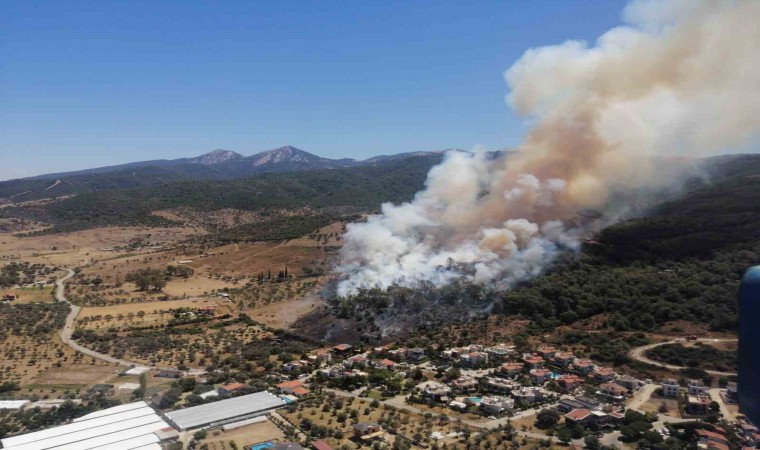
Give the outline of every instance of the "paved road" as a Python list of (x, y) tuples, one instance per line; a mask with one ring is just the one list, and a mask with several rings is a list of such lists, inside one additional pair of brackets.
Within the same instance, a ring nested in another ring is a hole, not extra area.
[[(645, 363), (675, 371), (686, 369), (686, 367), (673, 365), (664, 363), (647, 358), (645, 354), (647, 351), (662, 345), (678, 343), (682, 343), (685, 341), (676, 339), (674, 340), (657, 343), (634, 348), (629, 353), (629, 357)], [(736, 342), (738, 339), (697, 339), (697, 341), (706, 343), (713, 342)], [(729, 372), (725, 372), (710, 370), (704, 370), (709, 374), (715, 376), (733, 376), (737, 373)]]
[(75, 350), (82, 353), (107, 362), (127, 366), (139, 366), (140, 364), (133, 362), (112, 357), (108, 355), (100, 353), (82, 346), (78, 344), (71, 339), (74, 329), (74, 322), (81, 309), (80, 307), (69, 302), (65, 296), (65, 281), (73, 277), (75, 273), (73, 269), (66, 269), (69, 274), (55, 281), (56, 285), (55, 298), (59, 301), (65, 302), (70, 305), (71, 310), (66, 318), (66, 322), (62, 330), (60, 335), (63, 343), (69, 346)]

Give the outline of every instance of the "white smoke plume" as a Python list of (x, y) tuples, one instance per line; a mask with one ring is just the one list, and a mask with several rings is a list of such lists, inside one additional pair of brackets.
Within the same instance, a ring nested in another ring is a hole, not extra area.
[(427, 175), (426, 188), (407, 204), (383, 204), (382, 214), (348, 226), (338, 271), (343, 274), (337, 293), (343, 297), (363, 288), (386, 288), (394, 284), (412, 286), (423, 280), (441, 285), (459, 277), (506, 287), (540, 273), (563, 248), (578, 248), (581, 236), (589, 230), (571, 220), (583, 209), (595, 209), (613, 221), (619, 212), (632, 209), (642, 191), (653, 192), (677, 181), (662, 165), (663, 156), (704, 156), (738, 148), (756, 138), (760, 123), (760, 0), (705, 0), (661, 1), (646, 0), (629, 3), (623, 14), (625, 24), (603, 34), (592, 47), (576, 40), (529, 50), (504, 74), (511, 92), (507, 102), (535, 125), (518, 148), (507, 157), (492, 158), (484, 151), (452, 152)]

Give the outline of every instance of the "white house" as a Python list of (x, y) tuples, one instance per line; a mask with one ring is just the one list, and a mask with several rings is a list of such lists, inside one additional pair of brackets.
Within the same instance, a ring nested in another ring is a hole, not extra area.
[(675, 379), (666, 379), (661, 382), (662, 395), (666, 397), (677, 397), (680, 391), (680, 386)]

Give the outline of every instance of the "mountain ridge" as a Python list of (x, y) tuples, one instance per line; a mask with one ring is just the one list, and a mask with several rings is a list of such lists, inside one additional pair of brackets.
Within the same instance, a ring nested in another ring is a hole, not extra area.
[(112, 189), (134, 188), (180, 181), (205, 180), (224, 180), (242, 178), (264, 173), (347, 168), (378, 165), (414, 157), (440, 157), (441, 152), (413, 152), (396, 154), (389, 157), (377, 157), (364, 160), (357, 160), (350, 158), (335, 159), (325, 158), (288, 145), (246, 156), (230, 150), (218, 149), (191, 158), (148, 160), (67, 172), (52, 173), (0, 182), (0, 205), (53, 198)]
[(315, 168), (326, 168), (323, 166), (348, 167), (354, 165), (368, 164), (391, 159), (402, 159), (407, 157), (426, 156), (442, 153), (450, 149), (435, 151), (418, 151), (404, 152), (391, 155), (380, 155), (361, 160), (350, 158), (342, 158), (334, 159), (322, 157), (290, 145), (286, 145), (278, 148), (266, 150), (247, 156), (231, 150), (221, 149), (216, 149), (197, 156), (172, 159), (158, 159), (141, 161), (62, 172), (54, 172), (32, 176), (1, 181), (0, 184), (12, 181), (38, 179), (51, 179), (88, 174), (112, 172), (129, 169), (147, 167), (168, 167), (189, 164), (196, 164), (210, 166), (237, 161), (253, 162), (253, 166), (262, 166), (271, 161), (275, 163), (293, 162), (298, 163), (311, 163), (320, 166)]

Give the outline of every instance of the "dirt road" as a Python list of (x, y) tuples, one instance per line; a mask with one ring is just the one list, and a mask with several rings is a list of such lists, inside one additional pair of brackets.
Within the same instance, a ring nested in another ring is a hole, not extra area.
[(127, 366), (135, 366), (142, 365), (137, 363), (112, 357), (95, 351), (82, 346), (78, 344), (71, 339), (74, 329), (74, 322), (81, 309), (80, 307), (69, 302), (65, 296), (65, 281), (73, 277), (75, 273), (73, 269), (66, 269), (69, 274), (55, 281), (56, 285), (55, 296), (56, 300), (68, 303), (71, 310), (66, 318), (66, 322), (62, 330), (60, 335), (62, 342), (79, 352), (107, 362)]
[[(641, 362), (675, 371), (686, 369), (686, 367), (673, 365), (664, 363), (647, 358), (645, 354), (647, 351), (662, 345), (679, 343), (683, 343), (684, 341), (676, 339), (674, 340), (656, 343), (634, 348), (629, 353), (629, 357), (630, 357)], [(729, 372), (725, 372), (710, 370), (704, 370), (709, 374), (715, 376), (733, 376), (737, 373)], [(697, 339), (697, 341), (706, 343), (715, 342), (734, 342), (738, 339)]]
[(659, 386), (655, 384), (647, 384), (636, 392), (634, 394), (630, 402), (628, 403), (627, 408), (628, 409), (636, 410), (640, 412), (645, 412), (641, 408), (650, 398), (652, 394), (656, 391)]

